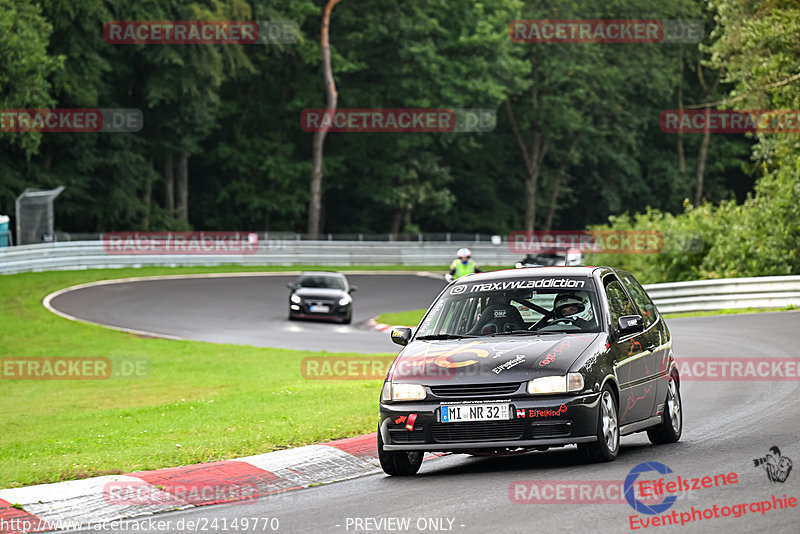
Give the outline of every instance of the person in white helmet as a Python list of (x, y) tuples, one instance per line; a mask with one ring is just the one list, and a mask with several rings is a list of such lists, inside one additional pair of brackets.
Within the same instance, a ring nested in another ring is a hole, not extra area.
[(447, 278), (449, 280), (453, 280), (469, 274), (478, 273), (482, 272), (471, 258), (471, 253), (469, 249), (465, 248), (462, 248), (457, 251), (457, 258), (451, 263), (449, 272)]
[(554, 317), (552, 323), (562, 319), (582, 329), (589, 329), (593, 327), (593, 323), (577, 316), (586, 310), (587, 304), (586, 297), (579, 292), (574, 293), (562, 293), (557, 296), (554, 302)]

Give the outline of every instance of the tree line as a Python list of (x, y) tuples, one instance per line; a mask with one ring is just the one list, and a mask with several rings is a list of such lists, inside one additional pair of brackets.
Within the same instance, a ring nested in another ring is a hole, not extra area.
[[(139, 4), (118, 0), (0, 1), (1, 108), (136, 108), (143, 112), (144, 126), (138, 133), (0, 133), (0, 212), (12, 215), (14, 198), (26, 187), (67, 186), (56, 202), (57, 229), (73, 232), (207, 229), (347, 233), (480, 232), (501, 233), (529, 229), (580, 229), (655, 212), (674, 218), (708, 204), (742, 206), (760, 178), (785, 172), (797, 183), (796, 164), (800, 150), (790, 135), (679, 134), (662, 132), (658, 120), (661, 110), (697, 107), (797, 107), (798, 3), (790, 0), (750, 1), (741, 0), (657, 2), (653, 0), (568, 1), (468, 0), (386, 2), (375, 0), (214, 0), (191, 2), (168, 0)], [(496, 127), (489, 133), (307, 133), (300, 126), (303, 109), (330, 107), (333, 87), (338, 108), (481, 108), (496, 112)], [(103, 24), (115, 20), (232, 20), (293, 21), (300, 28), (296, 42), (285, 44), (114, 45), (103, 39)], [(509, 23), (526, 19), (625, 19), (702, 20), (704, 32), (700, 43), (599, 44), (595, 43), (519, 43), (509, 38)], [(330, 73), (324, 77), (323, 17), (327, 11)]]

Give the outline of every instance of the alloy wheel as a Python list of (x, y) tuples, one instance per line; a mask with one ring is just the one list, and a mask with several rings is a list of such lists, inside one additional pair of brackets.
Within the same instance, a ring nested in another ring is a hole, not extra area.
[(617, 449), (619, 438), (617, 416), (612, 394), (608, 391), (604, 391), (601, 401), (602, 432), (605, 439), (608, 450), (613, 452)]

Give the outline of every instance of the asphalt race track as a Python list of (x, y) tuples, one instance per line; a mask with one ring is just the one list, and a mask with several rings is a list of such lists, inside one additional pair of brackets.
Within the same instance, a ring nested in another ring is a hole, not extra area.
[(353, 295), (353, 321), (350, 326), (320, 321), (291, 321), (287, 319), (289, 290), (285, 285), (294, 279), (295, 275), (261, 276), (210, 277), (127, 282), (87, 287), (64, 293), (52, 299), (51, 304), (57, 310), (81, 319), (109, 326), (126, 328), (192, 340), (305, 350), (340, 352), (396, 352), (398, 347), (389, 340), (389, 334), (363, 328), (358, 325), (381, 313), (427, 308), (446, 283), (444, 279), (407, 273), (403, 274), (347, 275), (351, 284), (359, 288)]
[[(278, 532), (459, 532), (472, 533), (541, 532), (671, 532), (779, 533), (798, 532), (800, 507), (759, 512), (748, 506), (745, 515), (693, 520), (684, 526), (656, 526), (631, 528), (630, 517), (643, 521), (656, 516), (636, 513), (627, 503), (593, 504), (534, 504), (513, 502), (518, 481), (536, 481), (541, 489), (546, 481), (572, 484), (587, 480), (623, 482), (633, 467), (650, 460), (664, 464), (674, 471), (666, 480), (737, 473), (736, 484), (682, 492), (667, 513), (679, 514), (763, 501), (800, 496), (800, 467), (796, 466), (784, 483), (770, 482), (763, 467), (755, 467), (752, 459), (764, 457), (773, 445), (796, 464), (800, 461), (800, 410), (798, 381), (684, 381), (682, 387), (684, 426), (682, 441), (674, 445), (651, 446), (644, 434), (623, 437), (618, 460), (604, 464), (582, 464), (574, 447), (502, 457), (476, 457), (453, 455), (425, 460), (417, 477), (393, 478), (380, 474), (263, 497), (254, 503), (209, 506), (159, 515), (154, 519), (217, 521), (218, 529), (226, 520), (229, 531), (272, 532), (264, 518), (278, 518)], [(86, 319), (93, 317), (104, 323), (198, 339), (290, 347), (295, 336), (285, 318), (286, 277), (249, 278), (174, 280), (89, 288), (62, 295), (53, 301), (55, 308)], [(676, 357), (680, 360), (708, 356), (777, 358), (798, 356), (800, 311), (669, 320)], [(421, 308), (429, 303), (444, 283), (430, 278), (396, 275), (354, 277), (356, 322), (382, 311)], [(367, 332), (354, 327), (303, 323), (302, 347), (365, 352), (393, 350), (386, 333)], [(248, 530), (230, 528), (235, 518), (252, 518)], [(148, 528), (147, 519), (137, 520), (142, 532), (164, 532)], [(252, 528), (254, 518), (261, 518), (257, 528)], [(335, 332), (345, 327), (347, 335)]]

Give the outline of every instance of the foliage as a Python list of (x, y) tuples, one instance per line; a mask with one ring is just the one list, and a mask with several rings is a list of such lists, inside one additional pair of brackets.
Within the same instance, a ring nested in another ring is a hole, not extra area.
[[(496, 129), (482, 133), (331, 133), (325, 143), (322, 231), (335, 233), (460, 232), (508, 233), (525, 225), (526, 199), (535, 196), (535, 228), (579, 229), (591, 225), (642, 226), (701, 233), (707, 249), (699, 254), (658, 258), (652, 277), (722, 276), (733, 272), (759, 272), (766, 244), (784, 247), (786, 261), (770, 265), (766, 272), (797, 272), (789, 244), (794, 230), (756, 242), (741, 236), (745, 224), (768, 225), (772, 215), (785, 228), (797, 227), (791, 209), (800, 143), (792, 134), (714, 135), (703, 158), (702, 135), (662, 133), (656, 121), (660, 110), (720, 101), (722, 107), (800, 109), (798, 32), (800, 4), (792, 0), (684, 0), (667, 4), (644, 0), (542, 2), (538, 0), (411, 0), (401, 3), (342, 0), (334, 10), (331, 25), (332, 62), (341, 108), (400, 107), (488, 108), (497, 112)], [(30, 4), (0, 0), (0, 49), (8, 59), (0, 71), (2, 107), (117, 107), (141, 109), (146, 126), (137, 134), (0, 133), (0, 213), (13, 214), (13, 199), (26, 187), (67, 186), (56, 204), (57, 229), (71, 233), (135, 229), (202, 229), (306, 231), (312, 135), (299, 127), (303, 109), (324, 107), (319, 38), (322, 0), (213, 0), (205, 1), (167, 0), (134, 4), (118, 0)], [(704, 19), (707, 34), (701, 44), (524, 44), (509, 39), (509, 22), (522, 19), (626, 18)], [(237, 19), (294, 21), (301, 29), (296, 43), (275, 45), (115, 45), (104, 42), (100, 29), (106, 20)], [(531, 148), (536, 134), (546, 143), (534, 190), (518, 141)], [(700, 160), (706, 161), (702, 203), (687, 209), (686, 200), (694, 197)], [(186, 162), (188, 218), (180, 203), (180, 161)], [(724, 232), (738, 232), (729, 251), (715, 241)], [(648, 270), (647, 258), (608, 258)], [(716, 94), (706, 90), (720, 76)], [(521, 135), (513, 134), (512, 117)]]
[[(795, 134), (777, 133), (757, 133), (752, 155), (752, 172), (760, 176), (754, 191), (742, 204), (726, 200), (717, 205), (707, 203), (697, 207), (688, 206), (685, 213), (674, 216), (658, 210), (648, 210), (646, 214), (609, 217), (610, 224), (596, 228), (658, 230), (667, 235), (674, 232), (687, 232), (702, 236), (704, 243), (702, 252), (684, 255), (664, 254), (657, 256), (591, 257), (590, 261), (621, 265), (637, 273), (647, 282), (771, 275), (800, 274), (800, 142)], [(733, 109), (800, 109), (800, 45), (796, 38), (800, 25), (800, 6), (797, 2), (781, 1), (752, 2), (747, 0), (725, 0), (713, 3), (718, 25), (713, 33), (714, 41), (707, 49), (712, 53), (709, 65), (727, 69), (727, 81), (735, 86), (722, 104)]]

